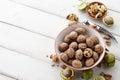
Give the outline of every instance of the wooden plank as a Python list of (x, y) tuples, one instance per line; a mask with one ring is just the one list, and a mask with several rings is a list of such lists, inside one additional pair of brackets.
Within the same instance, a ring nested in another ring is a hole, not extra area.
[[(42, 79), (46, 80), (50, 79), (51, 80), (62, 80), (59, 78), (59, 74), (60, 68), (58, 67), (54, 67), (50, 66), (53, 64), (46, 63), (42, 61), (33, 59), (29, 57), (25, 56), (21, 54), (19, 54), (15, 52), (10, 51), (2, 48), (0, 48), (0, 64), (1, 64), (0, 68), (0, 72), (4, 73), (5, 74), (9, 74), (14, 77), (18, 79), (19, 80), (42, 80)], [(7, 79), (10, 80), (14, 80), (12, 79)], [(50, 60), (48, 59), (47, 59), (45, 60)]]
[(0, 80), (17, 80), (3, 75), (0, 75)]
[[(37, 11), (33, 9), (22, 6), (8, 1), (4, 1), (5, 3), (4, 5), (8, 4), (8, 7), (4, 7), (5, 9), (4, 14), (2, 10), (0, 14), (3, 15), (1, 18), (11, 23), (13, 22), (15, 24), (20, 25), (20, 27), (26, 29), (26, 28), (32, 31), (39, 32), (37, 33), (42, 33), (51, 37), (51, 35), (54, 39), (60, 31), (67, 26), (65, 26), (67, 22), (67, 21), (58, 17), (45, 13)], [(3, 24), (0, 24), (0, 37), (1, 37), (0, 41), (0, 45), (1, 45), (10, 49), (15, 50), (22, 53), (26, 55), (28, 55), (35, 58), (44, 60), (47, 53), (51, 53), (54, 52), (54, 41), (50, 39), (28, 32), (24, 31), (14, 27)], [(119, 57), (120, 57), (119, 51), (116, 52), (114, 49), (114, 47), (109, 49), (112, 51), (110, 52), (115, 52), (116, 56), (120, 59)], [(115, 36), (118, 40), (119, 41), (120, 41), (120, 37), (116, 36)], [(41, 53), (45, 53), (43, 54), (42, 54), (44, 57), (42, 57), (41, 58)], [(9, 10), (9, 13), (5, 17), (6, 14)], [(49, 45), (51, 45), (51, 47), (49, 49), (48, 46)], [(6, 17), (9, 16), (9, 18)], [(28, 14), (31, 13), (30, 15)], [(25, 16), (26, 18), (23, 17)], [(44, 44), (49, 44), (47, 45)], [(46, 23), (47, 21), (47, 25)], [(24, 12), (26, 13), (23, 13)], [(116, 31), (117, 33), (117, 30)], [(7, 37), (4, 37), (5, 36)]]
[[(53, 53), (54, 53), (54, 41), (52, 39), (41, 36), (38, 35), (24, 30), (22, 30), (18, 28), (7, 25), (3, 23), (0, 23), (0, 46), (2, 46), (9, 49), (16, 51), (29, 56), (33, 57), (37, 59), (40, 59), (44, 61), (46, 59), (46, 55)], [(49, 62), (48, 60), (45, 62)]]
[[(58, 67), (51, 67), (51, 64), (42, 62), (42, 61), (29, 58), (29, 57), (19, 54), (15, 52), (10, 51), (2, 48), (0, 48), (0, 64), (3, 64), (0, 67), (0, 73), (2, 69), (3, 74), (4, 73), (9, 74), (14, 77), (18, 79), (19, 80), (42, 80), (42, 79), (46, 80), (50, 79), (51, 80), (61, 80), (60, 76), (59, 73), (60, 75), (60, 70), (62, 70)], [(116, 61), (116, 65), (114, 67), (110, 68), (94, 68), (94, 74), (95, 74), (94, 76), (98, 75), (101, 71), (103, 71), (107, 73), (111, 73), (113, 76), (113, 80), (118, 80), (119, 78), (119, 73), (120, 75), (119, 69), (120, 71), (119, 66), (120, 68), (120, 61)], [(79, 75), (75, 80), (80, 80), (78, 79), (82, 80)], [(13, 79), (9, 79), (7, 80), (11, 80)], [(116, 74), (113, 74), (114, 73)]]
[[(22, 27), (23, 28), (36, 32), (44, 34), (51, 36), (55, 38), (59, 31), (61, 31), (65, 26), (67, 22), (65, 19), (61, 19), (61, 18), (48, 14), (41, 11), (39, 11), (23, 6), (18, 5), (14, 3), (6, 1), (3, 2), (2, 1), (0, 7), (1, 11), (0, 16), (0, 20), (8, 22)], [(60, 2), (56, 4), (55, 5), (56, 1), (54, 0), (49, 2), (45, 4), (43, 0), (42, 4), (43, 3), (41, 6), (41, 1), (36, 0), (32, 1), (33, 0), (29, 1), (25, 0), (26, 2), (25, 4), (32, 6), (35, 8), (42, 10), (44, 10), (48, 12), (58, 14), (56, 15), (64, 16), (64, 17), (68, 15), (69, 13), (73, 13), (77, 14), (78, 17), (79, 15), (80, 21), (86, 20), (84, 19), (88, 19), (95, 22), (95, 23), (99, 24), (107, 29), (112, 32), (119, 35), (120, 33), (120, 26), (119, 28), (120, 23), (117, 21), (120, 21), (120, 14), (117, 13), (112, 11), (109, 11), (108, 15), (112, 15), (115, 20), (115, 25), (113, 27), (109, 28), (104, 26), (101, 22), (102, 21), (96, 21), (91, 19), (87, 16), (88, 15), (83, 13), (85, 12), (81, 12), (77, 10), (75, 6), (78, 4), (75, 0), (75, 2), (73, 1), (74, 2), (69, 4), (68, 5), (67, 0), (63, 4), (61, 0)], [(50, 8), (45, 6), (47, 6), (48, 5), (52, 5)], [(3, 7), (5, 8), (4, 10), (2, 9)], [(2, 3), (5, 3), (3, 6)], [(53, 7), (53, 5), (52, 4), (55, 4)], [(9, 12), (9, 13), (7, 12), (8, 10)], [(54, 7), (57, 6), (59, 7)], [(23, 17), (24, 16), (26, 17)], [(50, 21), (47, 21), (48, 20)], [(59, 23), (61, 24), (58, 24)]]

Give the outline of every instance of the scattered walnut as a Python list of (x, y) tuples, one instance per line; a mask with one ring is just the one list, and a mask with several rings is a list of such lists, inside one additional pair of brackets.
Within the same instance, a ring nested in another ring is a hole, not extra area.
[(55, 64), (50, 65), (53, 67), (55, 67)]
[(92, 58), (88, 58), (90, 59), (86, 59), (85, 64), (87, 67), (92, 66), (94, 63), (94, 59)]
[(69, 20), (78, 22), (78, 17), (74, 14), (70, 14), (65, 18)]
[(86, 32), (87, 31), (83, 28), (76, 28), (75, 31), (79, 34), (85, 34)]
[(110, 36), (106, 35), (105, 34), (104, 39), (109, 40), (110, 40)]
[(62, 52), (66, 51), (68, 48), (69, 47), (67, 43), (63, 42), (59, 45), (59, 50)]
[(73, 21), (69, 23), (68, 26), (72, 26), (77, 24), (77, 22), (75, 21)]
[(111, 46), (111, 41), (110, 40), (106, 40), (106, 44), (107, 46)]
[(50, 60), (51, 58), (53, 62), (58, 62), (59, 60), (57, 55), (55, 54), (51, 54), (50, 56)]
[(73, 60), (72, 62), (72, 66), (76, 68), (81, 68), (82, 66), (82, 62), (78, 60)]
[(105, 80), (112, 80), (112, 75), (110, 74), (106, 74), (103, 72), (102, 72), (99, 74), (105, 78)]

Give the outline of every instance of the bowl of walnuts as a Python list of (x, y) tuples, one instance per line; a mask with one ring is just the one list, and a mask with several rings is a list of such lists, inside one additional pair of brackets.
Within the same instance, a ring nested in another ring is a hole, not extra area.
[(72, 26), (71, 26), (64, 29), (59, 33), (55, 41), (55, 51), (58, 56), (59, 59), (61, 64), (63, 64), (75, 70), (85, 70), (90, 69), (98, 65), (102, 60), (105, 54), (105, 46), (104, 41), (100, 34), (94, 29), (87, 26), (88, 25), (77, 24)]
[(91, 2), (91, 4), (90, 2), (86, 8), (86, 11), (91, 18), (96, 19), (102, 19), (107, 13), (107, 8), (103, 3), (99, 2)]

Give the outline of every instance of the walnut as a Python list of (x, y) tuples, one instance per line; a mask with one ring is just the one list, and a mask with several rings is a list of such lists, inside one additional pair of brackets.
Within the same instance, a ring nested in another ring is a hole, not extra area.
[(85, 64), (87, 67), (92, 66), (94, 63), (94, 59), (92, 58), (88, 58), (90, 59), (86, 59)]
[(72, 66), (76, 68), (81, 68), (82, 66), (82, 62), (78, 60), (73, 60), (72, 62)]
[(93, 54), (93, 53), (92, 49), (88, 48), (87, 47), (84, 51), (84, 53), (83, 53), (86, 58), (90, 58)]
[(103, 51), (103, 47), (99, 44), (98, 43), (95, 47), (95, 52), (99, 53), (100, 55)]
[(59, 50), (62, 52), (66, 51), (68, 48), (69, 47), (67, 43), (63, 42), (59, 45)]
[(84, 42), (86, 41), (86, 36), (84, 35), (79, 35), (77, 38), (77, 42), (81, 42), (79, 43)]
[(99, 57), (98, 53), (94, 52), (93, 53), (93, 57), (94, 61), (97, 61)]
[(95, 36), (90, 36), (91, 40), (93, 41), (94, 45), (99, 43), (99, 41), (97, 37)]
[(70, 35), (66, 35), (64, 38), (64, 42), (69, 43), (71, 42), (71, 40), (69, 36)]
[(106, 35), (105, 34), (104, 39), (109, 40), (110, 40), (110, 36), (108, 35)]
[(93, 40), (89, 37), (86, 39), (86, 43), (88, 47), (92, 48), (94, 45), (94, 44)]
[(70, 39), (74, 39), (73, 40), (77, 38), (78, 35), (77, 32), (73, 31), (72, 32), (71, 31), (69, 35)]
[(53, 62), (58, 62), (59, 60), (57, 55), (55, 54), (51, 54), (50, 56), (50, 60), (51, 58)]
[(87, 48), (87, 44), (85, 43), (80, 43), (78, 46), (79, 49), (84, 50)]
[(68, 56), (69, 58), (73, 58), (75, 54), (75, 52), (73, 48), (70, 48), (65, 51), (65, 52)]
[(69, 20), (78, 22), (78, 17), (74, 14), (70, 14), (65, 18)]
[(79, 34), (85, 34), (86, 32), (87, 31), (83, 28), (76, 28), (75, 31)]
[(63, 53), (62, 52), (60, 56), (61, 58), (64, 62), (67, 62), (69, 58), (67, 54)]
[(81, 49), (80, 49), (76, 51), (75, 54), (75, 58), (81, 60), (83, 59), (83, 53)]
[(78, 46), (76, 45), (78, 45), (77, 42), (73, 42), (68, 46), (71, 48), (75, 49), (76, 50)]
[(75, 59), (69, 59), (68, 64), (71, 65), (72, 65), (72, 61)]
[(107, 46), (111, 46), (111, 41), (110, 40), (106, 40), (106, 44)]

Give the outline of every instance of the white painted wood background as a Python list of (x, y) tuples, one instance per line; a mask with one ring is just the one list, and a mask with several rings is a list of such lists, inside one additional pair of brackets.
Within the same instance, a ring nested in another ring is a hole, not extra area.
[[(54, 53), (54, 40), (57, 35), (62, 29), (66, 27), (68, 22), (64, 17), (70, 13), (74, 13), (78, 15), (81, 21), (88, 19), (97, 23), (101, 25), (105, 28), (112, 32), (115, 37), (116, 37), (119, 42), (120, 40), (120, 10), (119, 6), (120, 2), (119, 0), (99, 0), (102, 2), (109, 8), (108, 15), (114, 16), (113, 17), (115, 21), (115, 25), (113, 27), (109, 28), (105, 27), (100, 21), (95, 21), (91, 19), (83, 12), (77, 11), (76, 6), (79, 2), (79, 0), (0, 0), (0, 65), (0, 80), (61, 80), (60, 75), (59, 77), (60, 68), (58, 67), (51, 67), (52, 63), (49, 58), (46, 57), (46, 55), (51, 55), (49, 54)], [(118, 51), (119, 50), (113, 43), (113, 46), (109, 48), (111, 52), (114, 52), (117, 57), (115, 67), (107, 69), (105, 68), (100, 68), (102, 69), (95, 68), (95, 74), (97, 75), (100, 71), (104, 70), (107, 73), (111, 73), (113, 76), (113, 80), (119, 80), (120, 70), (120, 55)], [(94, 0), (88, 0), (89, 2)], [(81, 79), (77, 79), (75, 80), (79, 80)]]

